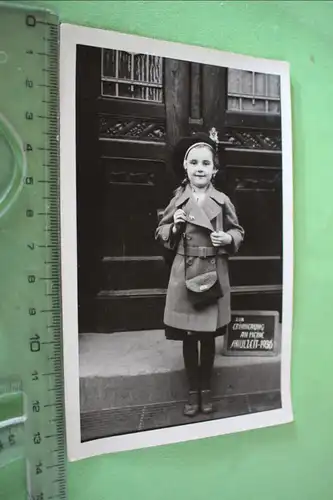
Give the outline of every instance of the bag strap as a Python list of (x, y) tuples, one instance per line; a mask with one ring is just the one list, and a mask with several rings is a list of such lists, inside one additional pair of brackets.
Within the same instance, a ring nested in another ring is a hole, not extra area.
[(223, 226), (222, 215), (222, 211), (221, 209), (217, 216), (216, 225), (216, 229), (217, 233), (219, 231), (223, 231)]
[(184, 251), (184, 279), (186, 283), (186, 259), (187, 241), (185, 232), (186, 230), (186, 226), (185, 224), (184, 230), (182, 235)]

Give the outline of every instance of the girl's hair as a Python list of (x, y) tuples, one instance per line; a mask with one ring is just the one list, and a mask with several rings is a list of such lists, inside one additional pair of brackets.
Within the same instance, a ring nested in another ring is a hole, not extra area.
[[(211, 146), (207, 143), (202, 142), (200, 143), (194, 144), (187, 150), (185, 154), (184, 159), (187, 159), (188, 154), (190, 150), (194, 149), (196, 147), (208, 147), (212, 154), (213, 158), (213, 162), (215, 169), (218, 169), (219, 162), (217, 152), (215, 152)], [(185, 171), (185, 176), (180, 185), (176, 188), (174, 192), (174, 196), (178, 198), (184, 191), (189, 183), (189, 180), (187, 176), (187, 173)], [(211, 181), (213, 185), (214, 183), (214, 176), (213, 176)]]
[(175, 189), (173, 195), (177, 198), (183, 193), (186, 187), (189, 182), (187, 175), (186, 175), (184, 179), (182, 181), (180, 185)]

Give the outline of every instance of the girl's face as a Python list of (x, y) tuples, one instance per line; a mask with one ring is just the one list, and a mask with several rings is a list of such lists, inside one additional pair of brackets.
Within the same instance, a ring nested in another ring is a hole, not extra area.
[(205, 146), (199, 146), (193, 148), (189, 153), (186, 160), (184, 162), (184, 167), (187, 173), (188, 178), (191, 185), (195, 187), (202, 188), (207, 187), (210, 183), (213, 175), (216, 171), (214, 164), (213, 154), (209, 147)]

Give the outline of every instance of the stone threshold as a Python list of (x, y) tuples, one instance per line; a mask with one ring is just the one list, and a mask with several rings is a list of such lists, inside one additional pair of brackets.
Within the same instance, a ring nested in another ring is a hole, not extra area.
[(171, 401), (163, 403), (140, 405), (84, 412), (81, 413), (81, 441), (84, 442), (114, 436), (150, 430), (227, 418), (273, 410), (281, 408), (281, 394), (279, 390), (265, 391), (243, 394), (237, 394), (213, 397), (215, 409), (213, 414), (207, 416), (202, 414), (192, 417), (184, 417), (183, 412), (184, 401)]

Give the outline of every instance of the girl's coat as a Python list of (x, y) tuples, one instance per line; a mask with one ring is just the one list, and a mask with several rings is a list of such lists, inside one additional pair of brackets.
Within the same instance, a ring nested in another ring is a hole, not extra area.
[[(228, 196), (211, 186), (202, 206), (198, 205), (193, 197), (191, 188), (188, 184), (183, 192), (173, 198), (165, 210), (156, 231), (156, 238), (168, 249), (172, 250), (177, 247), (177, 253), (172, 265), (168, 286), (164, 316), (164, 322), (167, 326), (183, 330), (197, 332), (213, 332), (226, 325), (230, 322), (230, 287), (228, 269), (228, 256), (237, 252), (244, 238), (244, 230), (239, 224), (235, 209)], [(199, 311), (194, 308), (185, 285), (185, 265), (187, 273), (193, 276), (216, 268), (223, 295), (217, 302)], [(230, 245), (217, 248), (211, 244), (210, 233), (216, 230), (217, 217), (220, 213), (223, 224), (222, 230), (231, 235), (233, 241)], [(188, 221), (181, 239), (177, 238), (171, 231), (174, 213), (179, 207), (185, 211)], [(216, 248), (217, 256), (205, 256), (207, 249)], [(184, 258), (184, 246), (182, 238), (186, 238), (186, 246), (187, 256)], [(188, 256), (191, 252), (201, 256)]]

